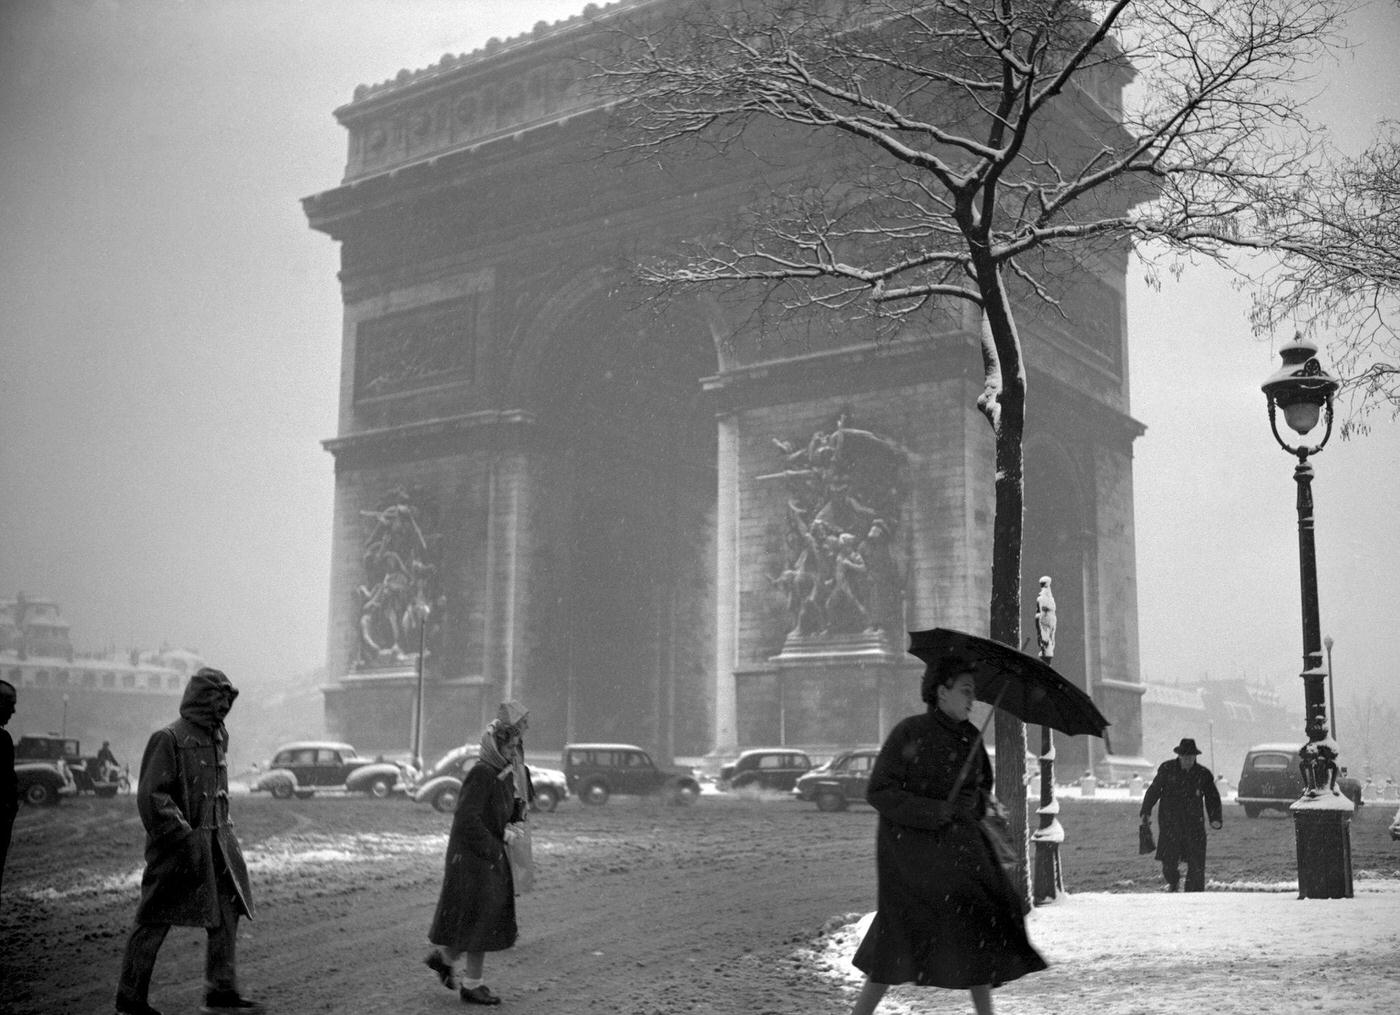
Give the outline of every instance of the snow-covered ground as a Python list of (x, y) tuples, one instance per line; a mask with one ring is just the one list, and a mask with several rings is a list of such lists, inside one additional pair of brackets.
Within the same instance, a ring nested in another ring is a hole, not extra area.
[[(1028, 918), (1030, 937), (1052, 968), (995, 992), (997, 1011), (1006, 1015), (1282, 1015), (1309, 1012), (1363, 1015), (1400, 1012), (1400, 881), (1357, 881), (1353, 900), (1297, 900), (1296, 891), (1260, 890), (1285, 886), (1250, 886), (1192, 894), (1074, 893), (1034, 910)], [(824, 937), (822, 946), (807, 957), (816, 973), (854, 987), (862, 978), (849, 962), (873, 913)], [(966, 993), (905, 987), (892, 990), (879, 1010), (884, 1015), (971, 1011)]]

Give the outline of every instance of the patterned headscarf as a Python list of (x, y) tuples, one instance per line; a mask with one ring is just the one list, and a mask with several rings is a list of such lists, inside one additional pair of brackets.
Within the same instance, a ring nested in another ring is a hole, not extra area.
[(501, 750), (501, 745), (510, 741), (511, 734), (519, 735), (523, 730), (528, 711), (514, 701), (502, 703), (497, 716), (486, 728), (482, 737), (479, 758), (498, 772), (498, 779), (513, 777), (513, 790), (515, 798), (523, 801), (527, 800), (528, 783), (523, 758), (523, 743), (517, 739), (516, 745), (508, 755)]

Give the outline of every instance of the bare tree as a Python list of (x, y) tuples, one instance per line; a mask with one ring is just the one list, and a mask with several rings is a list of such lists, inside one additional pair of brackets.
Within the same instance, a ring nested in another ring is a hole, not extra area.
[[(638, 4), (618, 24), (619, 46), (598, 64), (602, 85), (621, 96), (619, 150), (650, 161), (688, 159), (705, 151), (763, 159), (795, 139), (820, 139), (824, 147), (807, 169), (787, 167), (772, 198), (751, 204), (748, 215), (674, 257), (644, 264), (642, 278), (670, 292), (699, 288), (755, 293), (761, 306), (787, 314), (825, 310), (910, 330), (938, 307), (961, 303), (979, 315), (983, 387), (977, 403), (995, 438), (995, 490), (990, 635), (1007, 645), (1020, 646), (1023, 438), (1028, 383), (1016, 318), (1022, 295), (1059, 308), (1068, 280), (1092, 269), (1098, 256), (1139, 244), (1231, 262), (1232, 249), (1262, 243), (1241, 233), (1264, 180), (1277, 187), (1304, 183), (1312, 139), (1292, 85), (1331, 44), (1340, 6), (1328, 0), (655, 0)], [(1014, 815), (1025, 857), (1024, 727), (1003, 714), (997, 724), (997, 787)]]
[(1343, 340), (1334, 346), (1350, 410), (1342, 425), (1343, 436), (1368, 432), (1370, 413), (1382, 409), (1393, 419), (1400, 417), (1400, 331), (1396, 331), (1400, 307), (1400, 126), (1390, 122), (1381, 137), (1358, 158), (1339, 158), (1300, 186), (1274, 187), (1258, 205), (1257, 230), (1280, 255), (1280, 264), (1264, 277), (1264, 284), (1256, 293), (1253, 315), (1256, 330), (1267, 331), (1296, 324), (1335, 331)]

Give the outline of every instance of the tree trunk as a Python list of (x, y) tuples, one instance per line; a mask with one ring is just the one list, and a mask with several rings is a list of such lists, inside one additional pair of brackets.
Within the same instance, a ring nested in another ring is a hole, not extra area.
[[(1019, 339), (998, 267), (990, 266), (978, 279), (984, 298), (984, 320), (999, 367), (1001, 390), (997, 398), (998, 410), (988, 414), (995, 434), (995, 510), (993, 534), (989, 637), (1013, 648), (1020, 648), (1021, 570), (1023, 515), (1023, 436), (1025, 420), (1025, 375)], [(1025, 759), (1027, 742), (1024, 723), (1008, 713), (998, 710), (995, 726), (995, 783), (998, 797), (1008, 811), (1013, 845), (1018, 855), (1017, 890), (1030, 901), (1030, 882)]]

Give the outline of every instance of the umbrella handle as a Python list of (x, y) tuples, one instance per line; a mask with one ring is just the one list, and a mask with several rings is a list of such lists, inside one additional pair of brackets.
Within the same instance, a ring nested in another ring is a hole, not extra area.
[(947, 798), (947, 802), (951, 804), (956, 798), (970, 771), (971, 765), (977, 749), (984, 739), (985, 732), (1006, 689), (1007, 683), (1003, 683), (989, 713), (980, 728), (962, 765), (953, 787)]

